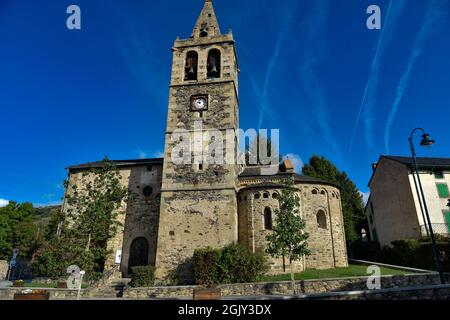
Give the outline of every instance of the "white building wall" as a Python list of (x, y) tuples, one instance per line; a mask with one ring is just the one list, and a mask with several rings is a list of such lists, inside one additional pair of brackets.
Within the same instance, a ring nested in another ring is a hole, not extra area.
[[(444, 172), (444, 179), (437, 179), (434, 174), (431, 174), (429, 170), (429, 172), (420, 172), (420, 177), (431, 221), (431, 223), (436, 224), (445, 224), (444, 210), (448, 210), (447, 204), (449, 200), (446, 198), (440, 198), (437, 187), (437, 183), (445, 183), (450, 187), (450, 172)], [(414, 184), (413, 175), (409, 173), (409, 177), (410, 185), (412, 190), (415, 203), (415, 207), (417, 208), (417, 215), (420, 225), (425, 225), (424, 220), (421, 213), (420, 206), (416, 189)]]

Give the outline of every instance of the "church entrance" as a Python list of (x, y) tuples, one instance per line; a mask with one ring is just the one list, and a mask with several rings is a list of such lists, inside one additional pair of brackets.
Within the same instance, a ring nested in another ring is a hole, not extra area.
[(128, 267), (129, 272), (131, 271), (131, 267), (140, 266), (147, 266), (148, 264), (149, 250), (149, 244), (147, 239), (143, 237), (141, 237), (133, 240), (132, 245), (131, 243), (130, 251)]

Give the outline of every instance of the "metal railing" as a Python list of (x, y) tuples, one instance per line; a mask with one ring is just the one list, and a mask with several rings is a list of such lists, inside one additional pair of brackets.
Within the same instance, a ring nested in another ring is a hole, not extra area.
[[(433, 232), (436, 234), (445, 235), (446, 235), (450, 236), (450, 234), (449, 225), (445, 223), (432, 223)], [(427, 229), (429, 234), (428, 225), (421, 225), (421, 232), (422, 236), (426, 236), (427, 234)]]

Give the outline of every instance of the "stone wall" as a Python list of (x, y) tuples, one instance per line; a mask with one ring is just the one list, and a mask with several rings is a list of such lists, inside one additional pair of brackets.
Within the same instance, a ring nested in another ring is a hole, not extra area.
[[(308, 244), (311, 254), (301, 261), (293, 263), (295, 272), (299, 272), (305, 269), (328, 269), (348, 266), (343, 219), (339, 188), (324, 184), (296, 183), (300, 200), (300, 214), (305, 222), (305, 228), (309, 235)], [(244, 181), (246, 187), (238, 193), (239, 222), (239, 242), (249, 248), (253, 252), (264, 252), (267, 245), (266, 237), (271, 231), (266, 229), (264, 222), (264, 210), (270, 209), (274, 220), (275, 210), (279, 208), (279, 202), (278, 198), (282, 191), (280, 188), (272, 187), (268, 183), (266, 187), (260, 185), (255, 177), (254, 188), (250, 181)], [(283, 259), (274, 259), (267, 255), (271, 274), (283, 272)], [(317, 216), (320, 211), (324, 216), (324, 224), (319, 226)]]
[[(121, 182), (123, 186), (127, 187), (131, 195), (131, 200), (127, 205), (123, 205), (116, 219), (120, 224), (117, 229), (116, 235), (108, 241), (108, 247), (112, 252), (107, 258), (105, 264), (105, 271), (116, 269), (115, 257), (117, 250), (122, 250), (122, 257), (120, 267), (120, 271), (127, 275), (128, 271), (128, 263), (130, 255), (130, 248), (134, 239), (141, 237), (145, 238), (148, 242), (148, 265), (155, 265), (157, 236), (159, 218), (160, 198), (162, 168), (162, 164), (143, 164), (145, 165), (122, 166), (118, 168), (121, 178)], [(76, 170), (69, 173), (69, 188), (67, 192), (71, 192), (72, 185), (76, 185), (80, 191), (84, 188), (87, 180), (92, 178), (88, 175), (83, 177), (84, 170)], [(142, 195), (145, 187), (152, 187), (151, 195), (147, 196)], [(67, 211), (67, 204), (66, 203), (63, 210)]]
[[(319, 184), (305, 184), (300, 187), (300, 198), (301, 208), (306, 225), (306, 230), (309, 234), (309, 238), (308, 243), (312, 255), (306, 257), (306, 269), (325, 269), (348, 266), (344, 226), (340, 195), (338, 188), (332, 186)], [(326, 222), (325, 226), (320, 226), (318, 222), (318, 214), (324, 214), (326, 218)]]
[(299, 296), (298, 299), (313, 300), (446, 300), (450, 299), (450, 285), (435, 285), (431, 286), (402, 288), (397, 288), (382, 290), (369, 290), (349, 292), (316, 294), (304, 296)]
[[(296, 281), (297, 298), (308, 299), (371, 299), (406, 298), (414, 295), (420, 298), (430, 298), (449, 297), (450, 288), (429, 288), (429, 286), (438, 286), (440, 282), (438, 274), (422, 274), (418, 275), (396, 276), (381, 276), (381, 290), (367, 292), (367, 277), (314, 280)], [(292, 285), (290, 281), (284, 282), (237, 284), (221, 285), (222, 297), (227, 298), (249, 296), (292, 296)], [(150, 299), (192, 299), (195, 286), (179, 286), (175, 287), (125, 288), (122, 298), (135, 300)], [(61, 289), (44, 289), (49, 291), (51, 300), (65, 299), (72, 300), (76, 299), (77, 290)], [(8, 300), (13, 299), (14, 293), (20, 293), (25, 288), (0, 288), (0, 300)], [(83, 289), (80, 297), (92, 297), (89, 290)], [(95, 296), (101, 300), (102, 296)], [(449, 275), (446, 282), (450, 280)], [(353, 292), (348, 294), (345, 292)]]
[[(162, 166), (152, 166), (149, 168), (145, 166), (131, 168), (129, 179), (129, 190), (133, 192), (133, 200), (128, 203), (123, 233), (122, 256), (121, 271), (125, 274), (129, 274), (129, 265), (130, 253), (133, 241), (139, 238), (143, 238), (147, 240), (148, 244), (148, 265), (155, 265), (156, 256), (157, 240), (159, 221), (159, 217), (161, 190)], [(147, 196), (143, 193), (145, 187), (152, 187), (152, 193)]]
[(212, 191), (183, 191), (163, 193), (158, 240), (156, 277), (164, 281), (170, 272), (175, 272), (178, 279), (182, 284), (192, 282), (193, 272), (191, 259), (195, 249), (209, 247), (220, 248), (237, 241), (237, 215), (235, 190), (230, 190)]
[[(161, 200), (155, 275), (158, 283), (165, 284), (174, 273), (181, 283), (192, 282), (192, 257), (195, 249), (210, 246), (216, 249), (238, 241), (237, 203), (236, 199), (237, 181), (237, 169), (235, 164), (225, 164), (215, 165), (203, 163), (203, 157), (199, 160), (195, 158), (196, 137), (219, 131), (224, 138), (227, 130), (237, 130), (238, 123), (237, 62), (232, 34), (225, 36), (218, 35), (209, 37), (175, 41), (173, 49), (173, 59), (166, 134)], [(174, 130), (184, 129), (189, 131), (183, 141), (189, 143), (190, 151), (184, 150), (183, 156), (188, 160), (183, 164), (177, 164), (172, 161), (172, 154), (180, 151), (176, 149), (179, 139), (173, 135)], [(207, 74), (208, 53), (213, 49), (221, 51), (220, 77), (208, 79)], [(186, 62), (187, 54), (194, 51), (198, 54), (198, 65), (197, 80), (185, 80)], [(193, 111), (190, 105), (192, 96), (208, 95), (208, 110)], [(201, 121), (201, 129), (194, 125)]]
[[(41, 288), (43, 289), (36, 288), (32, 289), (44, 290), (48, 290), (50, 294), (50, 300), (76, 300), (78, 292), (77, 290), (63, 289), (51, 289)], [(26, 289), (24, 288), (0, 288), (0, 300), (13, 300), (15, 293), (20, 293)], [(81, 290), (80, 297), (86, 296), (86, 290)]]
[[(336, 292), (355, 291), (367, 290), (367, 277), (348, 278), (315, 280), (296, 281), (295, 285), (297, 294), (312, 294)], [(254, 283), (244, 284), (232, 284), (219, 286), (221, 289), (223, 297), (258, 296), (271, 296), (292, 295), (292, 283), (288, 281), (286, 282)], [(178, 298), (192, 299), (194, 290), (197, 286), (184, 286), (182, 287), (163, 287), (141, 288), (129, 288), (124, 291), (123, 298), (138, 299), (147, 299), (152, 298), (165, 299), (177, 297)], [(420, 275), (394, 276), (381, 276), (381, 289), (404, 288), (439, 284), (439, 276), (435, 274), (424, 274)]]
[(5, 280), (7, 275), (8, 269), (8, 262), (5, 260), (0, 260), (0, 281)]
[[(265, 228), (264, 213), (266, 209), (270, 209), (272, 216), (272, 223), (275, 224), (275, 210), (279, 209), (279, 203), (278, 198), (281, 192), (279, 189), (267, 188), (248, 188), (243, 190), (238, 194), (239, 214), (239, 242), (246, 247), (252, 252), (259, 252), (265, 254), (268, 261), (269, 269), (268, 274), (284, 273), (282, 258), (276, 259), (265, 253), (267, 245), (266, 237), (270, 234), (271, 230)], [(304, 260), (293, 262), (294, 272), (300, 272), (304, 270)], [(288, 269), (288, 263), (286, 260), (286, 265)]]

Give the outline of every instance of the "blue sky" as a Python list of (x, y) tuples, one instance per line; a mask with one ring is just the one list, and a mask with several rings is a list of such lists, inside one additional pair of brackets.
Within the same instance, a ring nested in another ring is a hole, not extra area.
[[(372, 164), (382, 154), (409, 155), (407, 137), (414, 127), (424, 126), (438, 142), (431, 150), (418, 150), (421, 156), (450, 156), (450, 135), (448, 131), (450, 115), (450, 8), (447, 0), (320, 0), (245, 0), (216, 0), (214, 4), (222, 32), (232, 28), (236, 40), (240, 67), (240, 128), (279, 128), (281, 152), (307, 161), (312, 154), (323, 155), (347, 172), (361, 191), (366, 192)], [(66, 1), (0, 0), (0, 138), (0, 199), (32, 202), (39, 205), (58, 202), (63, 194), (62, 181), (66, 177), (65, 166), (102, 159), (106, 154), (112, 159), (121, 159), (159, 156), (163, 150), (171, 60), (171, 47), (176, 37), (188, 38), (204, 1), (80, 0)], [(79, 5), (82, 12), (82, 30), (70, 31), (66, 28), (66, 8), (73, 3)], [(366, 29), (367, 7), (374, 3), (382, 8), (383, 30)]]

